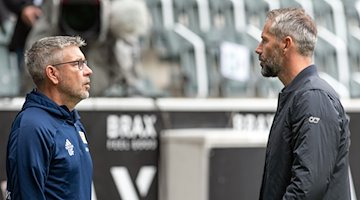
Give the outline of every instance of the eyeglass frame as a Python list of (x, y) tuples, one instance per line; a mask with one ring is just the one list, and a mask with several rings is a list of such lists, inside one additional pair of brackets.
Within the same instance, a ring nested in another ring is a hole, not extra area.
[(88, 60), (76, 60), (74, 61), (70, 61), (61, 63), (53, 64), (52, 65), (52, 66), (65, 65), (63, 64), (77, 63), (78, 68), (79, 70), (83, 70), (84, 66), (84, 65), (88, 66), (87, 61)]

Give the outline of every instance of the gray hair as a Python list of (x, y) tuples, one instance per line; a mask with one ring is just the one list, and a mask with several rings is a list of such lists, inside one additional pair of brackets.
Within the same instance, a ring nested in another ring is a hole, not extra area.
[(296, 43), (298, 48), (298, 52), (302, 55), (307, 56), (311, 56), (315, 48), (317, 37), (317, 30), (316, 25), (312, 18), (307, 14), (305, 13), (304, 9), (300, 8), (282, 8), (278, 9), (272, 10), (267, 13), (267, 20), (270, 20), (272, 24), (271, 25), (269, 31), (275, 35), (277, 39), (281, 39), (289, 35)]
[(77, 36), (54, 36), (50, 37), (46, 37), (39, 40), (34, 43), (25, 53), (25, 64), (32, 78), (34, 83), (38, 86), (44, 82), (46, 75), (44, 71), (47, 65), (55, 64), (56, 63), (61, 62), (63, 58), (60, 50), (64, 49), (66, 47), (73, 46), (82, 47), (86, 45), (85, 41), (81, 37)]

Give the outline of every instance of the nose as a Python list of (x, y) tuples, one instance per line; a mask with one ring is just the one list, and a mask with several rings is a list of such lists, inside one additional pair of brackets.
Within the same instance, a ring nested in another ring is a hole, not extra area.
[(85, 65), (83, 70), (84, 74), (89, 75), (90, 75), (94, 72), (92, 70), (88, 65), (87, 63), (86, 65)]
[(260, 42), (259, 45), (257, 47), (256, 46), (255, 53), (260, 54), (261, 54), (262, 50), (262, 47)]

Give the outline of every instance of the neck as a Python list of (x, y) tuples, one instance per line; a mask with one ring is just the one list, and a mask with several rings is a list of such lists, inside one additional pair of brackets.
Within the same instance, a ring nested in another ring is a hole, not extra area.
[(282, 72), (278, 76), (279, 79), (284, 85), (285, 86), (289, 85), (292, 81), (299, 73), (312, 64), (313, 64), (312, 59), (311, 57), (297, 56), (297, 57), (292, 59), (288, 59), (288, 62), (284, 63), (284, 68)]
[(75, 108), (76, 104), (69, 100), (63, 95), (61, 95), (61, 93), (56, 90), (52, 89), (52, 90), (45, 88), (47, 87), (41, 88), (38, 87), (37, 90), (46, 96), (53, 101), (58, 105), (60, 106), (64, 105), (71, 111)]

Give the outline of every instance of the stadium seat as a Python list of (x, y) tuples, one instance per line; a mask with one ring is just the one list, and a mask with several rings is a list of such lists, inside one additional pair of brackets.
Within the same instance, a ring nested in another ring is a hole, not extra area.
[[(205, 20), (207, 18), (202, 15), (206, 15), (206, 11), (204, 11), (206, 4), (200, 3), (205, 0), (147, 0), (147, 4), (151, 13), (153, 24), (151, 40), (154, 47), (159, 53), (160, 58), (165, 59), (177, 59), (179, 55), (181, 47), (178, 47), (179, 43), (177, 42), (179, 41), (176, 35), (173, 31), (175, 24), (179, 23), (185, 26), (192, 31), (198, 34), (201, 30), (201, 27), (207, 27), (209, 23), (209, 19)], [(200, 12), (199, 9), (203, 9)]]
[[(349, 37), (360, 38), (360, 13), (360, 1), (354, 0), (343, 0), (344, 7), (346, 19), (347, 37)], [(348, 44), (349, 46), (353, 45), (349, 38)]]
[[(198, 96), (198, 76), (196, 72), (196, 59), (194, 45), (174, 30), (175, 23), (180, 23), (190, 31), (200, 37), (205, 46), (205, 57), (203, 63), (206, 63), (207, 79), (207, 97), (214, 97), (249, 97), (253, 96), (266, 98), (276, 96), (283, 86), (281, 82), (271, 79), (266, 79), (261, 76), (258, 58), (254, 51), (259, 42), (261, 31), (265, 22), (267, 12), (271, 9), (278, 7), (303, 7), (316, 21), (321, 30), (331, 33), (336, 42), (342, 40), (340, 48), (333, 42), (328, 41), (323, 34), (319, 34), (318, 41), (313, 61), (318, 65), (319, 71), (327, 74), (345, 86), (349, 86), (346, 80), (349, 75), (339, 68), (349, 69), (350, 74), (360, 71), (357, 69), (360, 49), (357, 42), (352, 42), (355, 36), (351, 36), (349, 25), (359, 29), (358, 35), (360, 39), (359, 19), (355, 4), (356, 0), (319, 0), (315, 1), (309, 0), (280, 0), (276, 1), (266, 0), (152, 0), (146, 0), (152, 12), (155, 30), (154, 35), (157, 39), (153, 40), (161, 58), (178, 60), (181, 67), (182, 77), (179, 78), (184, 81), (184, 96)], [(221, 45), (228, 42), (246, 47), (249, 51), (250, 73), (251, 80), (243, 82), (226, 77), (221, 74)], [(164, 13), (173, 13), (165, 18)], [(349, 57), (343, 56), (348, 51)], [(350, 85), (354, 85), (354, 77)], [(349, 47), (344, 50), (344, 44)]]
[(360, 6), (360, 2), (357, 0), (342, 0), (344, 6), (345, 16), (346, 14), (346, 19), (348, 23), (346, 24), (351, 25), (355, 25), (359, 26), (359, 14), (358, 9)]
[(267, 3), (263, 0), (256, 0), (258, 1), (250, 0), (245, 0), (245, 7), (246, 19), (246, 23), (249, 24), (254, 25), (254, 26), (259, 28), (262, 29), (265, 23), (266, 15), (270, 8), (269, 9), (269, 4)]
[[(242, 30), (246, 29), (245, 19), (239, 15), (236, 15), (236, 12), (241, 9), (239, 13), (244, 14), (244, 8), (239, 6), (239, 2), (243, 2), (242, 0), (238, 1), (226, 0), (221, 1), (215, 0), (209, 0), (209, 8), (210, 12), (211, 26), (209, 31), (202, 34), (206, 45), (207, 59), (208, 70), (209, 80), (209, 90), (210, 96), (222, 96), (224, 95), (222, 87), (226, 84), (223, 80), (220, 70), (221, 54), (221, 50), (220, 46), (225, 42), (238, 43), (240, 37), (236, 27), (236, 21), (240, 20), (242, 24), (240, 25)], [(238, 6), (237, 4), (233, 2), (237, 2)]]
[(283, 8), (290, 7), (303, 7), (298, 1), (294, 0), (281, 0), (280, 2), (280, 6)]
[[(248, 97), (254, 95), (254, 87), (253, 68), (252, 55), (254, 50), (258, 43), (255, 38), (260, 39), (260, 30), (255, 37), (249, 37), (247, 31), (249, 30), (248, 26), (254, 27), (250, 22), (251, 20), (246, 13), (246, 0), (223, 0), (225, 1), (210, 0), (209, 2), (212, 26), (210, 31), (204, 35), (205, 40), (207, 47), (208, 64), (209, 68), (210, 92), (213, 87), (214, 95), (217, 91), (221, 97)], [(233, 68), (235, 74), (231, 74), (229, 78), (224, 71), (228, 69)], [(243, 64), (238, 67), (231, 62), (239, 62)], [(242, 52), (243, 47), (248, 49)], [(241, 69), (246, 71), (241, 72), (237, 71)], [(262, 5), (267, 6), (264, 1)], [(243, 79), (248, 76), (252, 78)], [(224, 53), (224, 48), (228, 49)], [(242, 79), (239, 73), (243, 75)], [(244, 73), (248, 74), (245, 77)], [(232, 56), (238, 58), (231, 58)]]
[[(213, 42), (211, 48), (211, 43), (208, 42), (207, 46), (208, 66), (209, 75), (210, 89), (211, 94), (220, 96), (221, 97), (251, 96), (251, 87), (250, 87), (252, 79), (251, 74), (252, 69), (251, 62), (251, 50), (246, 46), (242, 43), (240, 37), (236, 40), (228, 40), (225, 38), (221, 40), (219, 39)], [(240, 33), (237, 34), (241, 37)]]
[(317, 45), (315, 49), (315, 62), (320, 72), (323, 72), (329, 75), (337, 81), (347, 89), (349, 89), (350, 74), (348, 54), (348, 49), (346, 43), (339, 37), (335, 35), (327, 29), (318, 26), (318, 40)]
[(332, 32), (335, 33), (335, 24), (332, 14), (332, 10), (329, 4), (327, 3), (323, 0), (316, 0), (318, 1), (313, 1), (314, 8), (315, 14), (314, 12), (315, 16), (314, 17), (316, 21), (318, 26), (322, 26), (325, 27)]
[(172, 30), (174, 25), (173, 0), (146, 0), (147, 5), (149, 9), (152, 20), (152, 25), (150, 38), (150, 42), (152, 47), (157, 53), (160, 59), (177, 59), (179, 51), (177, 40), (178, 41), (176, 34), (175, 35)]
[(343, 0), (344, 7), (347, 21), (348, 43), (347, 41), (349, 59), (350, 75), (351, 73), (350, 80), (350, 93), (352, 98), (360, 98), (360, 18), (359, 14), (360, 8), (360, 1), (356, 0)]
[(163, 7), (161, 0), (146, 0), (146, 3), (150, 12), (152, 21), (152, 28), (156, 30), (165, 28), (164, 27), (164, 22), (163, 24), (164, 19), (162, 9), (162, 5)]
[(17, 62), (16, 54), (8, 51), (7, 45), (10, 40), (15, 23), (12, 19), (5, 21), (4, 26), (4, 32), (0, 31), (0, 87), (0, 97), (13, 97), (18, 95), (20, 90), (19, 79), (19, 74)]
[(205, 32), (209, 30), (210, 24), (210, 18), (209, 11), (208, 0), (173, 0), (174, 20), (177, 24), (178, 23), (182, 24), (187, 27), (192, 31), (196, 33)]
[(351, 76), (350, 77), (350, 91), (351, 97), (355, 98), (359, 98), (360, 96), (360, 32), (357, 32), (357, 34), (355, 33), (349, 35), (348, 42), (348, 49), (350, 72)]
[(317, 66), (319, 71), (325, 72), (330, 75), (337, 79), (339, 78), (338, 70), (337, 65), (337, 57), (335, 47), (330, 44), (326, 41), (321, 38), (319, 38), (317, 42), (317, 45), (315, 51), (315, 63)]
[(343, 4), (341, 0), (315, 0), (317, 1), (313, 1), (314, 9), (314, 17), (317, 23), (317, 25), (323, 27), (327, 29), (342, 39), (342, 40), (347, 41), (346, 21), (344, 8)]
[(181, 48), (179, 52), (179, 62), (181, 70), (181, 74), (183, 81), (184, 95), (187, 97), (209, 97), (209, 88), (208, 72), (206, 60), (206, 49), (205, 44), (202, 38), (197, 34), (182, 24), (179, 23), (174, 26), (174, 32), (178, 35), (179, 39), (179, 45)]
[[(213, 30), (225, 29), (234, 29), (235, 31), (235, 20), (236, 20), (235, 16), (236, 9), (232, 1), (230, 0), (221, 0), (223, 1), (215, 0), (209, 0), (210, 17), (211, 21), (211, 26)], [(243, 23), (243, 26), (245, 26), (245, 23)], [(238, 19), (241, 20), (243, 19)]]

